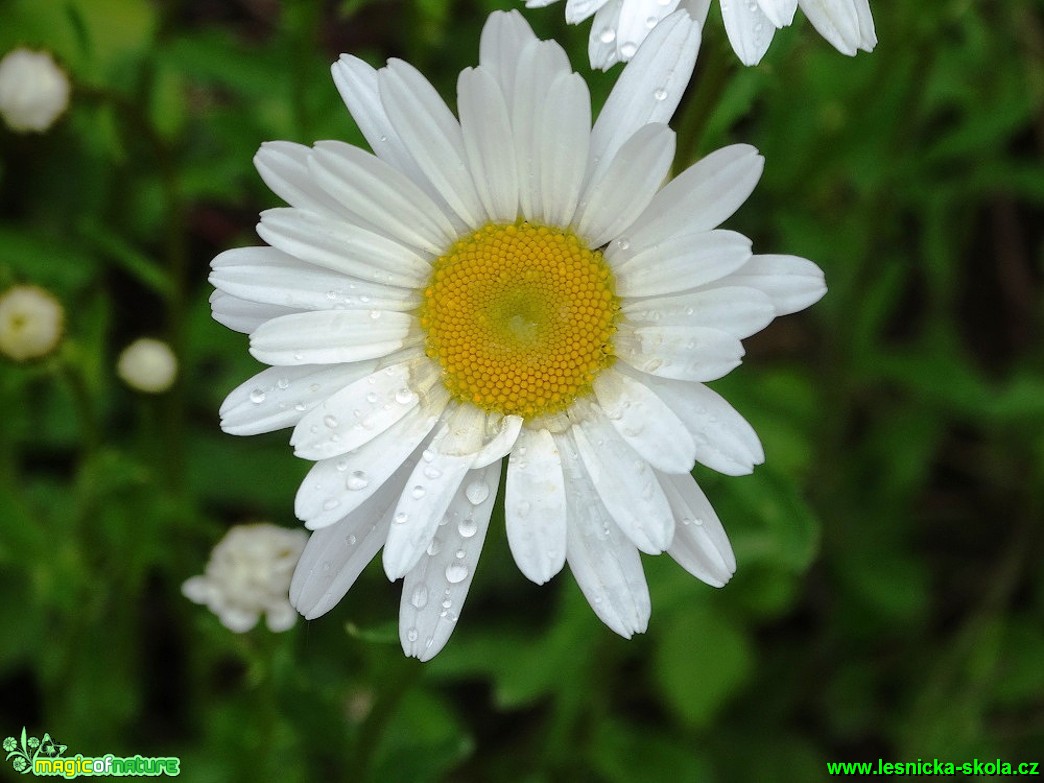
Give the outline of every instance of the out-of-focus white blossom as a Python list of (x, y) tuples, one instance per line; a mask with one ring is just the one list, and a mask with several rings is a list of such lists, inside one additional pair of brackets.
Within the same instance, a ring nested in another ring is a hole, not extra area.
[(297, 615), (288, 598), (290, 579), (309, 535), (304, 530), (283, 528), (267, 523), (234, 526), (215, 547), (203, 575), (190, 578), (182, 586), (182, 593), (195, 603), (207, 606), (228, 629), (240, 634), (254, 628), (263, 613), (269, 629), (274, 632), (286, 631), (294, 625)]
[(58, 344), (63, 331), (64, 313), (62, 306), (52, 294), (37, 286), (19, 285), (9, 289), (0, 296), (0, 353), (17, 361), (25, 361), (41, 357), (53, 351)]
[(165, 392), (172, 386), (176, 377), (178, 366), (177, 359), (169, 345), (161, 341), (150, 338), (140, 338), (123, 350), (117, 362), (117, 374), (129, 386), (138, 391), (154, 394)]
[(35, 52), (22, 47), (8, 53), (0, 62), (0, 114), (11, 129), (22, 133), (46, 131), (65, 110), (69, 102), (70, 84), (67, 76), (48, 52)]

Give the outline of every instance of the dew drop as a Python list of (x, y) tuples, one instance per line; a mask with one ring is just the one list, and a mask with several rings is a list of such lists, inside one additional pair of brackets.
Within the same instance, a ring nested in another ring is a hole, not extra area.
[(616, 33), (612, 28), (606, 27), (601, 32), (599, 36), (600, 41), (605, 44), (610, 44), (614, 42), (616, 38)]
[(452, 563), (446, 567), (445, 574), (447, 581), (453, 584), (458, 584), (468, 577), (468, 571), (467, 567), (459, 563)]
[(413, 487), (410, 494), (415, 499), (420, 499), (424, 497), (426, 493), (426, 488), (423, 486), (418, 484)]
[(620, 46), (619, 50), (622, 57), (629, 59), (634, 56), (637, 50), (637, 45), (632, 42), (626, 42)]
[(285, 377), (282, 377), (277, 380), (277, 387), (281, 390), (285, 390), (289, 387), (290, 383), (289, 379)]
[(338, 422), (337, 418), (331, 415), (324, 416), (323, 422), (327, 428), (333, 429), (337, 427), (339, 422)]
[(429, 556), (434, 556), (438, 554), (441, 548), (440, 543), (435, 539), (433, 539), (428, 546), (426, 551)]
[(405, 524), (408, 519), (408, 515), (404, 512), (397, 512), (393, 518), (393, 523), (400, 525)]
[(303, 362), (304, 358), (303, 354), (299, 352), (293, 354), (293, 360), (299, 362)]
[(340, 505), (340, 500), (336, 498), (331, 497), (326, 500), (323, 504), (323, 510), (329, 511), (335, 508)]
[(438, 479), (442, 475), (442, 471), (438, 468), (433, 465), (429, 465), (424, 468), (423, 474), (429, 479)]
[(473, 516), (467, 516), (458, 523), (458, 531), (461, 537), (467, 539), (473, 537), (477, 532), (477, 523)]
[(659, 19), (655, 16), (648, 16), (645, 22), (647, 29), (652, 30), (656, 25)]
[(366, 395), (366, 399), (368, 403), (372, 404), (376, 403), (378, 399), (378, 395), (374, 392), (371, 392)]
[(458, 549), (455, 554), (456, 559), (460, 560), (464, 559), (466, 552), (462, 549)]
[(441, 604), (442, 608), (447, 610), (452, 607), (452, 602), (451, 600), (447, 598), (447, 599), (443, 600)]
[(422, 585), (417, 587), (413, 592), (411, 598), (411, 603), (415, 608), (420, 609), (427, 605), (428, 599), (428, 589)]
[(409, 642), (413, 642), (417, 641), (419, 635), (416, 628), (410, 628), (407, 632), (406, 636)]
[(469, 502), (474, 505), (478, 505), (485, 501), (489, 496), (490, 492), (489, 486), (482, 480), (475, 480), (468, 485), (465, 490), (465, 495)]
[(300, 402), (294, 405), (294, 410), (298, 412), (303, 412), (307, 410), (307, 406), (304, 403)]
[(416, 396), (410, 389), (403, 387), (396, 392), (395, 397), (396, 402), (402, 405), (406, 405), (411, 403), (415, 400)]
[(653, 96), (656, 101), (664, 101), (668, 96), (667, 90), (661, 87), (653, 91)]
[(345, 540), (348, 546), (355, 546), (357, 542), (357, 537), (353, 534), (347, 536)]
[(340, 472), (344, 472), (347, 468), (349, 463), (347, 459), (341, 458), (343, 459), (338, 460), (335, 465), (336, 469)]
[(264, 402), (266, 398), (266, 394), (263, 390), (259, 388), (255, 388), (250, 392), (249, 397), (250, 401), (255, 404), (260, 404)]
[(369, 315), (372, 320), (376, 320), (380, 319), (381, 315), (381, 310), (370, 310)]
[(363, 471), (356, 470), (352, 472), (349, 476), (346, 482), (347, 489), (354, 491), (358, 491), (366, 488), (370, 483), (367, 474)]

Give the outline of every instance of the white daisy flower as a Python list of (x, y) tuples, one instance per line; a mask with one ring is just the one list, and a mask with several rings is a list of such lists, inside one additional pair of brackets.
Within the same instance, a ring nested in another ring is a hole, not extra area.
[(264, 144), (255, 160), (264, 181), (292, 206), (263, 212), (257, 232), (271, 247), (229, 250), (213, 260), (213, 315), (223, 324), (251, 335), (251, 354), (272, 366), (231, 393), (221, 409), (224, 430), (245, 435), (291, 426), (296, 455), (316, 462), (297, 494), (296, 513), (313, 532), (289, 589), (291, 601), (306, 618), (318, 617), (336, 605), (379, 550), (389, 579), (404, 578), (399, 630), (404, 651), (425, 661), (445, 646), (471, 585), (506, 461), (505, 515), (508, 545), (522, 573), (538, 584), (550, 580), (567, 562), (598, 617), (624, 637), (645, 630), (651, 609), (639, 554), (668, 552), (697, 577), (717, 587), (727, 583), (736, 565), (721, 523), (689, 473), (696, 461), (730, 474), (748, 473), (764, 456), (752, 427), (705, 384), (740, 364), (743, 339), (779, 315), (803, 309), (824, 294), (822, 273), (812, 262), (789, 256), (753, 256), (748, 238), (716, 227), (741, 205), (761, 175), (763, 160), (752, 147), (737, 144), (710, 155), (664, 186), (674, 154), (674, 134), (667, 126), (696, 61), (700, 27), (684, 12), (666, 18), (623, 72), (592, 129), (588, 89), (556, 42), (538, 40), (518, 12), (491, 14), (481, 36), (480, 65), (459, 75), (457, 119), (420, 72), (398, 59), (377, 70), (346, 54), (333, 67), (334, 82), (376, 155), (339, 142)]
[[(872, 51), (877, 42), (869, 0), (720, 0), (721, 12), (731, 46), (745, 65), (757, 65), (765, 54), (777, 29), (790, 25), (799, 5), (817, 31), (842, 53), (853, 57), (859, 50)], [(567, 0), (565, 11), (567, 23), (577, 24), (593, 16), (589, 45), (589, 55), (592, 68), (607, 69), (617, 62), (630, 60), (646, 37), (659, 21), (678, 8), (685, 9), (702, 24), (706, 20), (711, 0)], [(526, 0), (527, 7), (540, 7), (550, 5), (558, 0)]]
[(124, 349), (118, 358), (116, 368), (118, 376), (132, 389), (151, 394), (160, 394), (170, 389), (176, 380), (178, 363), (175, 354), (167, 343), (153, 338), (139, 338)]
[(55, 296), (46, 290), (35, 285), (16, 285), (0, 294), (0, 354), (16, 361), (22, 362), (40, 358), (47, 355), (56, 349), (63, 335), (65, 316), (62, 306)]
[(297, 614), (287, 598), (291, 575), (305, 545), (307, 536), (304, 531), (287, 529), (268, 523), (237, 525), (230, 529), (213, 550), (203, 575), (191, 577), (182, 584), (182, 592), (189, 600), (208, 607), (230, 631), (243, 633), (254, 628), (263, 614), (269, 629), (274, 632), (286, 631), (295, 625)]

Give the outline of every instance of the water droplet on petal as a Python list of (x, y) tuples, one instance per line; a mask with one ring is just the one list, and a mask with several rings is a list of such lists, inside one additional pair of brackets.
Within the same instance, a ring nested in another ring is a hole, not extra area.
[(416, 499), (422, 499), (426, 493), (426, 488), (421, 485), (415, 485), (411, 491), (411, 496)]
[(368, 403), (373, 404), (377, 402), (378, 398), (377, 394), (375, 392), (371, 392), (366, 395), (366, 399)]
[(323, 422), (327, 428), (333, 429), (337, 427), (339, 422), (338, 422), (337, 418), (331, 415), (324, 416)]
[(664, 101), (668, 97), (668, 93), (666, 89), (662, 88), (658, 88), (653, 92), (653, 96), (656, 101)]
[(406, 636), (409, 642), (415, 642), (418, 638), (419, 634), (416, 628), (410, 628), (407, 632)]
[(431, 556), (437, 555), (441, 548), (440, 544), (437, 540), (433, 539), (430, 543), (426, 550), (428, 555)]
[(416, 398), (416, 396), (410, 389), (403, 387), (396, 392), (395, 397), (396, 402), (402, 405), (406, 405), (412, 403)]
[(477, 532), (477, 522), (470, 514), (461, 520), (458, 525), (458, 531), (461, 537), (466, 539), (474, 536)]
[(340, 500), (336, 498), (331, 497), (326, 500), (323, 504), (323, 509), (327, 511), (331, 510), (335, 508), (340, 505)]
[(426, 587), (422, 585), (417, 587), (413, 592), (411, 598), (411, 604), (416, 608), (421, 609), (428, 603), (428, 591)]
[(469, 502), (474, 505), (478, 505), (485, 501), (489, 496), (490, 492), (489, 486), (482, 480), (475, 480), (468, 485), (465, 490), (465, 495)]
[(378, 320), (381, 316), (381, 310), (371, 310), (369, 314), (370, 318), (374, 320)]
[(408, 519), (408, 514), (404, 512), (397, 512), (393, 518), (393, 523), (400, 525), (405, 523)]
[(370, 483), (367, 474), (363, 471), (356, 470), (350, 474), (346, 482), (347, 489), (354, 491), (358, 491), (366, 488)]
[(437, 479), (442, 475), (442, 471), (438, 468), (433, 465), (428, 465), (430, 466), (425, 467), (423, 472), (426, 477), (430, 479)]
[(336, 469), (340, 472), (344, 472), (347, 468), (349, 463), (347, 459), (339, 459), (335, 465)]
[(452, 604), (451, 600), (447, 598), (447, 599), (443, 600), (441, 604), (441, 605), (443, 609), (447, 609), (451, 608)]
[(260, 404), (264, 402), (266, 398), (266, 394), (263, 390), (259, 388), (255, 388), (250, 392), (249, 397), (250, 401), (255, 404)]
[(616, 33), (612, 28), (606, 27), (601, 32), (599, 36), (600, 41), (605, 44), (609, 44), (616, 40)]
[(619, 50), (622, 57), (629, 59), (634, 56), (637, 50), (637, 45), (632, 42), (626, 42), (620, 46)]
[(354, 535), (348, 535), (345, 540), (348, 546), (354, 546), (357, 542), (357, 537)]
[(285, 377), (282, 377), (277, 380), (277, 387), (281, 390), (285, 390), (289, 387), (290, 383), (289, 379)]
[(453, 584), (457, 584), (466, 579), (468, 575), (468, 571), (467, 567), (459, 563), (452, 563), (446, 567), (445, 574), (447, 581)]

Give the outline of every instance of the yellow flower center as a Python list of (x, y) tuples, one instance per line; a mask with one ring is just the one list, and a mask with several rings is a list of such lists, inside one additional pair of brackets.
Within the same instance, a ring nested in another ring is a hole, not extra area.
[(454, 397), (486, 410), (532, 418), (558, 412), (589, 391), (597, 374), (614, 362), (612, 340), (618, 308), (611, 271), (600, 252), (590, 250), (571, 232), (523, 223), (508, 225), (489, 224), (458, 240), (435, 264), (420, 312), (421, 324), (426, 333), (426, 354), (441, 366), (445, 385)]

